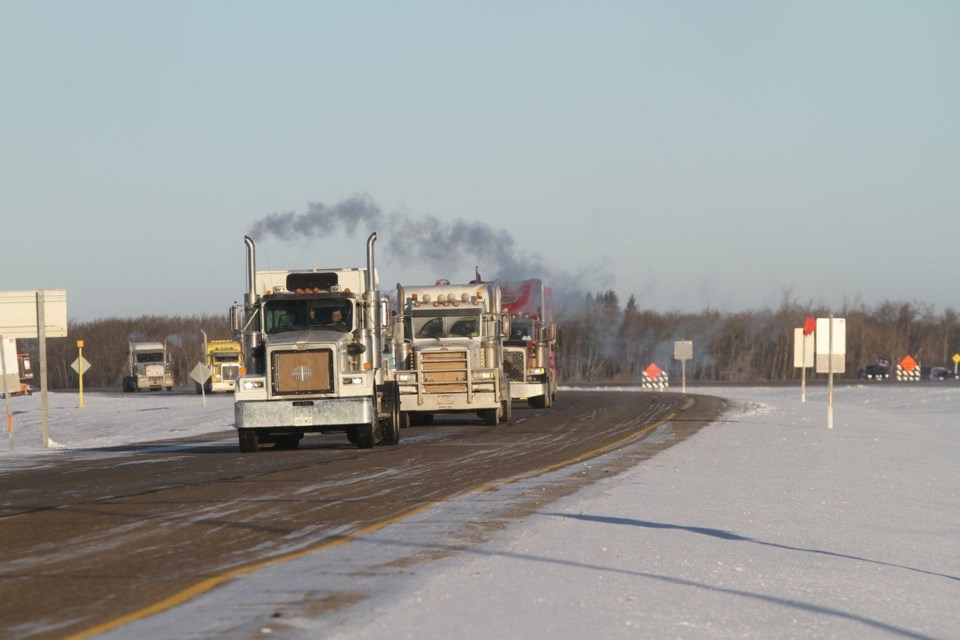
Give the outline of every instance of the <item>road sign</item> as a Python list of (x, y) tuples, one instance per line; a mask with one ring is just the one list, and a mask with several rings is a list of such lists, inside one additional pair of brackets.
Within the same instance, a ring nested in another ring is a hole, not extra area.
[(814, 363), (814, 339), (804, 332), (804, 328), (796, 328), (794, 331), (794, 368), (803, 368), (812, 367)]
[(693, 352), (692, 341), (674, 341), (674, 359), (683, 361), (692, 359)]
[(918, 365), (916, 361), (909, 355), (907, 355), (899, 363), (902, 369), (907, 372), (912, 372)]
[[(70, 365), (73, 370), (79, 374), (88, 372), (92, 366), (86, 359), (81, 356), (74, 360), (72, 364)], [(80, 367), (82, 363), (82, 371)]]
[(189, 374), (190, 378), (196, 381), (198, 384), (203, 385), (210, 377), (212, 373), (211, 369), (203, 363), (198, 363)]
[(845, 373), (845, 318), (817, 318), (815, 347), (816, 353), (816, 373)]
[[(28, 290), (24, 291), (0, 291), (0, 335), (16, 338), (38, 338), (38, 291)], [(67, 301), (65, 289), (43, 289), (45, 337), (50, 338), (67, 337)]]
[(803, 325), (802, 331), (804, 335), (809, 335), (814, 333), (816, 329), (816, 320), (811, 317), (806, 317)]

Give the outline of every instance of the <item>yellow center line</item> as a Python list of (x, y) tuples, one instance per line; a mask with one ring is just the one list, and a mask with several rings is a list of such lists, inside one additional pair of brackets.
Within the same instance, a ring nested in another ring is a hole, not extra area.
[[(324, 543), (230, 570), (202, 581), (154, 604), (94, 627), (69, 636), (65, 640), (81, 640), (95, 636), (181, 605), (237, 577), (271, 566), (285, 563), (353, 541), (363, 536), (414, 516), (444, 502), (430, 501), (409, 511), (364, 527), (354, 532)], [(555, 470), (593, 458), (637, 440), (677, 416), (675, 412), (642, 429), (616, 441), (548, 466), (492, 483), (486, 483), (459, 495), (495, 490), (499, 487), (538, 477)], [(446, 501), (457, 498), (453, 496)]]

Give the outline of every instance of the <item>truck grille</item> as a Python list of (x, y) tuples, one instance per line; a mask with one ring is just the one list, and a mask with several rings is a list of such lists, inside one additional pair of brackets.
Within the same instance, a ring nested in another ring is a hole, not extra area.
[(280, 395), (300, 394), (333, 393), (334, 387), (333, 352), (328, 349), (307, 351), (284, 351), (274, 352), (271, 359), (272, 373), (272, 388), (274, 393)]
[(466, 351), (439, 351), (421, 353), (421, 365), (424, 393), (442, 393), (467, 392), (468, 364), (468, 355)]
[(525, 349), (516, 350), (510, 349), (504, 349), (504, 370), (507, 376), (512, 380), (524, 380), (526, 368), (525, 363)]
[(239, 375), (239, 365), (223, 365), (220, 372), (221, 380), (226, 381), (234, 381), (238, 379)]

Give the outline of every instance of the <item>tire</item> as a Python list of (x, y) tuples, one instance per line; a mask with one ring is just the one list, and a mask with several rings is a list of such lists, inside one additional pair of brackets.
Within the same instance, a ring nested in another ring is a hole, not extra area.
[(400, 441), (401, 421), (401, 413), (399, 409), (399, 397), (397, 388), (395, 384), (389, 383), (384, 385), (383, 398), (384, 408), (389, 410), (389, 417), (381, 420), (380, 427), (382, 439), (380, 444), (388, 446), (394, 446), (398, 445)]
[(375, 445), (375, 435), (376, 429), (373, 423), (369, 424), (357, 425), (355, 428), (356, 445), (361, 449), (372, 449)]
[(195, 383), (195, 392), (197, 395), (201, 395), (203, 391), (202, 387), (200, 383)]
[(533, 408), (541, 409), (546, 408), (547, 403), (546, 400), (546, 395), (542, 395), (534, 397), (528, 399), (528, 404)]
[(499, 414), (502, 408), (496, 407), (498, 408), (486, 409), (481, 411), (483, 420), (486, 425), (490, 426), (494, 426), (498, 424), (499, 420)]
[(506, 423), (510, 423), (512, 420), (512, 399), (509, 398), (502, 402), (502, 422)]
[(399, 416), (400, 424), (401, 429), (407, 428), (411, 426), (411, 414), (408, 412), (400, 412)]
[(256, 431), (252, 429), (239, 429), (238, 434), (239, 445), (241, 453), (254, 453), (259, 451), (259, 440)]

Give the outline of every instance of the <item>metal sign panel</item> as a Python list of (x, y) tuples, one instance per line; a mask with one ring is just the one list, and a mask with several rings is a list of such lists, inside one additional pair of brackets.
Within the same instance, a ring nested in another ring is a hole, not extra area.
[(212, 371), (203, 363), (198, 363), (190, 372), (189, 376), (198, 383), (202, 385), (211, 377)]
[(831, 353), (834, 355), (845, 355), (846, 351), (845, 346), (845, 318), (818, 318), (816, 328), (816, 355), (826, 355)]
[(80, 374), (81, 372), (85, 374), (89, 371), (92, 365), (85, 358), (79, 357), (73, 361), (70, 366), (76, 373)]
[[(23, 291), (0, 291), (0, 335), (17, 338), (39, 338), (37, 322), (37, 290), (25, 290)], [(45, 332), (47, 338), (67, 337), (67, 298), (65, 289), (49, 289), (43, 291), (44, 302)]]
[(794, 333), (794, 368), (805, 368), (814, 366), (814, 343), (815, 341), (813, 336), (804, 334), (804, 328), (795, 328)]
[(674, 341), (674, 359), (683, 361), (692, 359), (693, 353), (692, 341)]

